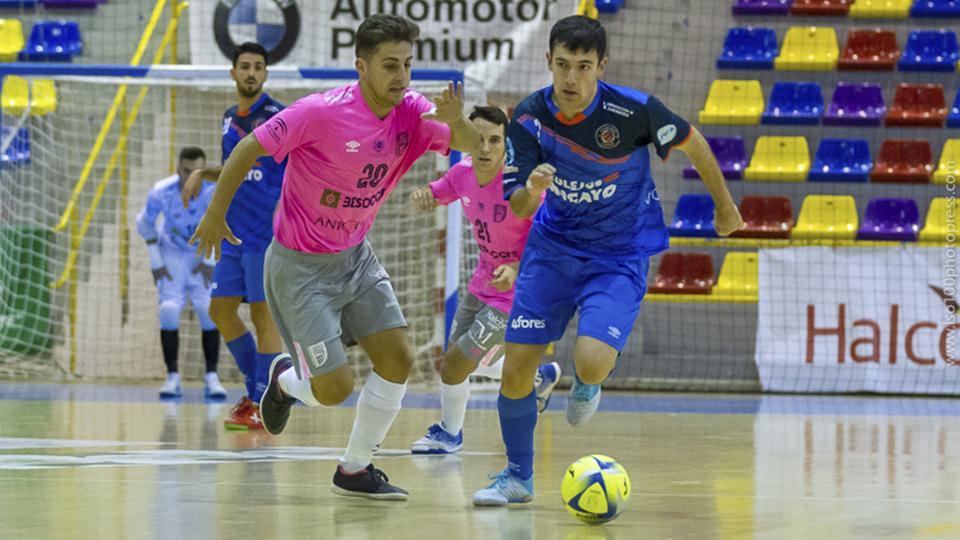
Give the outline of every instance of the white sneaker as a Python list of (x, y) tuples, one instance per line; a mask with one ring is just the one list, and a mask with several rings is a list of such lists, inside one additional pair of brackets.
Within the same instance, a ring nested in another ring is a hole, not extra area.
[(542, 413), (547, 408), (553, 390), (560, 379), (561, 373), (560, 364), (556, 362), (552, 362), (540, 366), (535, 377), (535, 388), (538, 404), (538, 413)]
[(589, 420), (596, 412), (598, 408), (601, 396), (601, 385), (597, 384), (587, 384), (580, 381), (579, 377), (575, 376), (573, 384), (567, 397), (566, 410), (566, 417), (569, 424), (575, 426), (582, 424)]
[(449, 454), (457, 452), (461, 450), (463, 446), (462, 430), (455, 436), (446, 432), (438, 422), (430, 426), (426, 435), (420, 439), (411, 444), (411, 452), (414, 454)]
[(227, 396), (227, 392), (220, 382), (216, 372), (210, 372), (205, 374), (204, 381), (205, 379), (205, 398), (212, 399), (225, 399)]
[(182, 397), (183, 392), (179, 373), (173, 372), (175, 373), (168, 373), (166, 381), (159, 391), (160, 398), (173, 398)]

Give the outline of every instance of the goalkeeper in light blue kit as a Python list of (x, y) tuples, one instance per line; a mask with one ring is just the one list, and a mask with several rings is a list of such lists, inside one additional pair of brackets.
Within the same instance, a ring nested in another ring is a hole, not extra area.
[(701, 175), (716, 204), (715, 228), (722, 237), (738, 229), (742, 221), (713, 155), (701, 133), (650, 94), (600, 81), (607, 63), (605, 31), (599, 22), (580, 15), (560, 19), (550, 31), (547, 59), (554, 83), (531, 94), (516, 107), (507, 134), (510, 175), (503, 174), (504, 195), (518, 218), (536, 214), (521, 261), (505, 338), (505, 358), (498, 407), (508, 466), (494, 477), (493, 484), (475, 493), (473, 503), (479, 507), (529, 502), (533, 497), (533, 444), (538, 412), (533, 379), (546, 345), (561, 338), (574, 312), (579, 314), (574, 354), (575, 378), (567, 402), (566, 418), (571, 425), (583, 424), (597, 411), (601, 384), (613, 369), (633, 327), (645, 292), (649, 258), (669, 247), (669, 237), (650, 168), (649, 146), (665, 161), (674, 149), (684, 152)]
[[(209, 315), (209, 310), (214, 262), (198, 258), (195, 251), (188, 243), (207, 207), (212, 196), (213, 185), (207, 182), (199, 194), (185, 209), (181, 200), (181, 191), (190, 173), (205, 167), (205, 154), (201, 148), (185, 147), (180, 151), (177, 173), (156, 183), (149, 193), (145, 206), (137, 218), (137, 231), (146, 242), (150, 256), (151, 271), (158, 290), (161, 343), (167, 371), (167, 379), (160, 391), (160, 398), (171, 398), (183, 395), (178, 367), (179, 329), (180, 315), (188, 296), (199, 319), (202, 332), (202, 347), (205, 360), (205, 396), (212, 399), (225, 399), (226, 392), (217, 375), (220, 335)], [(156, 226), (159, 216), (163, 217), (162, 227)]]

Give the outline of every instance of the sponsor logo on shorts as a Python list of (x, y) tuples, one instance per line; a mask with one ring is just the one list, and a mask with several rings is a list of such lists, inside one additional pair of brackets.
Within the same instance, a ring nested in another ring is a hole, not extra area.
[(322, 195), (320, 200), (320, 204), (332, 208), (337, 208), (339, 204), (341, 196), (340, 192), (330, 189), (325, 189)]
[(621, 332), (619, 328), (612, 326), (608, 326), (608, 334), (614, 338), (619, 339), (621, 335)]
[(545, 329), (546, 327), (545, 321), (541, 319), (528, 319), (520, 315), (512, 320), (511, 325), (511, 329)]
[(389, 279), (389, 275), (383, 266), (378, 266), (371, 274), (374, 279), (378, 280)]
[(308, 350), (311, 362), (315, 368), (319, 368), (325, 364), (328, 358), (328, 352), (324, 342), (320, 342), (308, 347)]
[(661, 146), (665, 145), (670, 142), (676, 137), (677, 131), (677, 127), (673, 124), (669, 124), (664, 126), (658, 130), (657, 135), (658, 140)]

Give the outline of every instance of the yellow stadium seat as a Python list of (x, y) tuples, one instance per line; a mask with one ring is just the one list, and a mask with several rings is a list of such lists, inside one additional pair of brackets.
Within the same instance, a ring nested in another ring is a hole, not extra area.
[(805, 137), (761, 136), (757, 140), (750, 164), (745, 170), (745, 179), (751, 181), (788, 181), (801, 182), (806, 180), (810, 165), (809, 149)]
[(908, 18), (910, 9), (914, 0), (856, 0), (851, 6), (849, 12), (849, 16), (853, 18), (894, 18), (903, 19)]
[(23, 34), (22, 26), (19, 20), (13, 19), (0, 19), (0, 62), (11, 62), (17, 60), (18, 53), (23, 49), (25, 44)]
[(56, 89), (54, 81), (47, 79), (35, 79), (31, 81), (31, 114), (37, 116), (43, 116), (49, 113), (56, 111), (58, 104)]
[(711, 84), (704, 110), (699, 111), (699, 121), (703, 124), (728, 125), (758, 125), (764, 109), (764, 99), (759, 80), (716, 80)]
[(3, 80), (2, 97), (0, 97), (0, 102), (2, 102), (2, 110), (4, 114), (15, 115), (21, 115), (28, 105), (28, 87), (26, 79), (16, 76), (8, 75)]
[(791, 238), (798, 239), (854, 240), (856, 235), (859, 223), (855, 200), (852, 196), (808, 195), (803, 201), (798, 220), (791, 234)]
[[(956, 203), (955, 199), (946, 197), (938, 197), (931, 200), (924, 225), (919, 234), (919, 241), (924, 242), (945, 242), (948, 231), (948, 224), (950, 224), (950, 232), (956, 235), (956, 214), (960, 209), (956, 208)], [(952, 215), (948, 218), (948, 212)]]
[(944, 146), (939, 161), (938, 169), (934, 172), (933, 179), (934, 183), (939, 184), (947, 184), (948, 177), (953, 176), (952, 183), (960, 182), (960, 150), (960, 139), (948, 139)]
[(758, 291), (758, 254), (754, 252), (729, 252), (725, 255), (717, 284), (713, 287), (711, 295), (716, 296), (757, 297)]
[(775, 70), (827, 71), (835, 69), (839, 55), (839, 49), (835, 30), (831, 27), (791, 27), (787, 32), (782, 45), (779, 56), (775, 59)]

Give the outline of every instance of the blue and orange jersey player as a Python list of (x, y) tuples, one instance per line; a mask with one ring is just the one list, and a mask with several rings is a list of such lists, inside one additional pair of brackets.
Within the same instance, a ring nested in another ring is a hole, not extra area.
[[(247, 174), (226, 215), (226, 222), (240, 243), (235, 245), (225, 241), (219, 247), (219, 258), (214, 270), (210, 313), (245, 378), (247, 393), (231, 411), (224, 423), (228, 430), (262, 429), (258, 404), (267, 381), (270, 363), (282, 350), (282, 341), (267, 305), (263, 284), (264, 255), (273, 238), (273, 214), (281, 192), (285, 163), (278, 163), (268, 156), (261, 156)], [(237, 103), (225, 111), (222, 120), (222, 158), (224, 163), (241, 140), (284, 108), (282, 104), (268, 95), (263, 88), (267, 78), (267, 51), (257, 43), (247, 42), (239, 46), (234, 53), (231, 74), (236, 84)], [(195, 195), (203, 180), (218, 180), (223, 165), (203, 169), (192, 174), (183, 192), (184, 205)], [(240, 303), (248, 302), (256, 336), (255, 340), (238, 314)]]
[(675, 149), (684, 153), (699, 171), (716, 204), (715, 227), (721, 236), (739, 229), (742, 221), (704, 136), (649, 93), (600, 81), (607, 63), (605, 31), (599, 22), (579, 15), (558, 20), (550, 32), (547, 59), (554, 83), (527, 96), (515, 109), (508, 131), (508, 172), (503, 176), (504, 195), (517, 217), (535, 215), (521, 263), (505, 339), (506, 356), (498, 405), (508, 464), (490, 486), (475, 493), (473, 503), (479, 506), (499, 506), (533, 500), (533, 441), (538, 409), (533, 383), (540, 359), (550, 342), (560, 339), (574, 313), (580, 312), (574, 351), (575, 380), (567, 401), (567, 421), (576, 426), (593, 416), (600, 401), (600, 384), (612, 370), (634, 324), (645, 292), (649, 258), (668, 248), (669, 240), (658, 195), (650, 170), (650, 146), (665, 161)]

